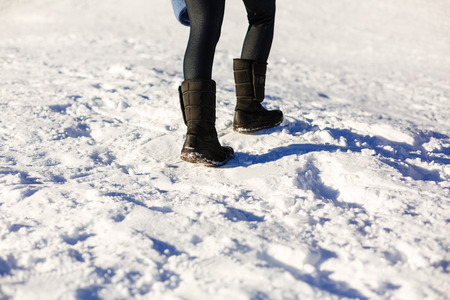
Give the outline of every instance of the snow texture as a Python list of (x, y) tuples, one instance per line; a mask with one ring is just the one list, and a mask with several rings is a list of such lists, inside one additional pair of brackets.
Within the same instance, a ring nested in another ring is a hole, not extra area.
[(234, 148), (237, 156), (222, 168), (208, 168), (185, 163), (179, 157), (186, 129), (179, 108), (177, 88), (182, 80), (182, 60), (189, 31), (174, 19), (170, 1), (144, 0), (42, 0), (0, 0), (0, 299), (420, 299), (449, 299), (450, 283), (450, 78), (450, 2), (442, 0), (335, 0), (278, 0), (276, 33), (268, 70), (265, 106), (282, 109), (286, 117), (281, 126), (252, 135), (233, 133), (234, 87), (231, 59), (238, 57), (246, 29), (246, 14), (241, 1), (227, 1), (221, 40), (218, 45), (213, 74), (217, 84), (217, 128), (221, 142)]

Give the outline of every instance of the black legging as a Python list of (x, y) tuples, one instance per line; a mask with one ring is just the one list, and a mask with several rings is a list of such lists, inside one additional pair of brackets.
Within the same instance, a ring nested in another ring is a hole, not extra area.
[[(187, 7), (190, 20), (190, 34), (183, 65), (185, 79), (192, 79), (196, 78), (207, 79), (211, 79), (215, 49), (220, 36), (222, 23), (224, 14), (225, 0), (186, 0)], [(274, 30), (275, 8), (275, 0), (243, 0), (246, 7), (249, 25), (242, 49), (241, 58), (264, 62), (268, 59), (272, 43)]]

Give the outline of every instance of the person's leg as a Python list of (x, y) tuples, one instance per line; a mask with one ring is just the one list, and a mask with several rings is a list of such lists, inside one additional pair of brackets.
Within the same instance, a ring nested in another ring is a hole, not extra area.
[(267, 110), (261, 104), (265, 96), (265, 81), (267, 65), (267, 61), (270, 51), (272, 43), (274, 31), (275, 7), (275, 0), (243, 0), (247, 10), (249, 23), (249, 28), (244, 43), (240, 59), (234, 59), (233, 66), (237, 100), (233, 124), (233, 129), (238, 132), (243, 133), (250, 133), (280, 125), (283, 119), (283, 113), (279, 110)]
[(225, 0), (186, 0), (191, 29), (183, 66), (185, 79), (179, 89), (181, 107), (185, 124), (187, 128), (186, 138), (180, 156), (182, 160), (193, 163), (200, 163), (209, 166), (219, 166), (224, 164), (235, 155), (232, 147), (220, 146), (215, 127), (216, 113), (216, 84), (211, 78), (215, 48), (219, 39), (224, 12), (224, 6)]
[(242, 49), (241, 58), (261, 62), (267, 62), (272, 44), (274, 32), (275, 12), (276, 9), (275, 0), (243, 0), (246, 7), (249, 25), (246, 37)]
[(186, 0), (186, 4), (190, 20), (190, 35), (184, 59), (183, 69), (185, 79), (211, 79), (212, 69), (215, 49), (220, 36), (222, 23), (224, 14), (225, 0)]

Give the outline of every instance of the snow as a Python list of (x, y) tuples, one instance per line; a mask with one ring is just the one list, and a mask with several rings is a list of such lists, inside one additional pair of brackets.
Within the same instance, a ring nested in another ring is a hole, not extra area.
[(169, 1), (135, 0), (54, 1), (4, 0), (0, 2), (0, 287), (0, 299), (448, 299), (450, 288), (450, 122), (450, 83), (448, 79), (450, 68), (450, 4), (446, 1), (331, 0), (278, 1), (276, 34), (269, 64), (265, 106), (282, 109), (286, 116), (282, 126), (249, 136), (231, 131), (235, 99), (231, 60), (238, 56), (246, 28), (246, 16), (241, 1), (227, 1), (224, 25), (215, 60), (214, 78), (217, 82), (217, 127), (221, 143), (234, 147), (237, 157), (221, 168), (208, 168), (185, 163), (179, 157), (185, 133), (176, 89), (182, 80), (181, 64), (189, 29), (175, 22)]

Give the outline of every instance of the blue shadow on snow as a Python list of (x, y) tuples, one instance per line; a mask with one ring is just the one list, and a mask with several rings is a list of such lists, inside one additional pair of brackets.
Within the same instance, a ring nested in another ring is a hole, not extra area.
[[(261, 164), (276, 161), (286, 156), (306, 154), (313, 152), (330, 152), (343, 151), (360, 152), (365, 149), (373, 150), (382, 162), (396, 169), (404, 176), (409, 177), (415, 180), (434, 181), (438, 182), (443, 180), (440, 176), (438, 170), (430, 170), (410, 164), (407, 160), (413, 160), (418, 158), (427, 163), (436, 162), (442, 164), (450, 164), (450, 159), (443, 157), (450, 155), (450, 148), (442, 148), (441, 150), (429, 152), (423, 148), (423, 144), (428, 142), (433, 138), (450, 138), (447, 136), (437, 132), (428, 132), (419, 134), (412, 145), (405, 143), (392, 141), (382, 137), (376, 136), (362, 135), (347, 129), (328, 128), (324, 128), (323, 131), (328, 131), (333, 138), (337, 140), (344, 138), (347, 142), (347, 146), (342, 146), (327, 144), (292, 144), (271, 149), (267, 153), (261, 154), (236, 153), (236, 157), (222, 168), (246, 167), (250, 165)], [(302, 121), (297, 121), (294, 126), (290, 126), (288, 130), (290, 134), (298, 134), (307, 131), (318, 131), (318, 127)], [(268, 129), (255, 134), (269, 134), (273, 132), (278, 132), (284, 129), (283, 127)], [(390, 147), (393, 151), (388, 150)]]

